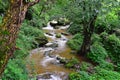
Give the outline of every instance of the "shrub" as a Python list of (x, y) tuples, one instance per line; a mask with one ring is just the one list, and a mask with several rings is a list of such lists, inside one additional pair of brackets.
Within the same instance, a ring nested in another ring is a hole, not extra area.
[(22, 25), (22, 26), (17, 39), (16, 42), (16, 46), (21, 50), (16, 50), (13, 57), (12, 58), (8, 63), (8, 64), (4, 73), (2, 77), (2, 80), (28, 80), (28, 74), (26, 69), (26, 65), (24, 60), (27, 55), (28, 55), (30, 50), (31, 50), (34, 45), (33, 42), (34, 42), (36, 37), (40, 37), (44, 36), (42, 31), (36, 28), (34, 28), (26, 22), (25, 21)]
[(67, 42), (67, 44), (71, 49), (75, 50), (79, 50), (83, 40), (83, 36), (80, 34), (76, 34), (72, 39)]
[(82, 80), (80, 79), (81, 77), (79, 73), (71, 73), (69, 76), (69, 80)]
[(105, 14), (101, 16), (98, 17), (96, 21), (96, 31), (95, 29), (96, 33), (100, 33), (105, 32), (103, 31), (109, 32), (113, 29), (119, 27), (120, 25), (119, 23), (120, 21), (117, 14), (115, 13), (118, 11), (113, 10), (107, 14)]
[(93, 66), (91, 64), (86, 62), (82, 62), (80, 68), (81, 71), (87, 71), (89, 67)]
[(9, 62), (6, 68), (2, 77), (2, 80), (28, 80), (28, 76), (27, 71), (25, 68), (25, 65), (23, 60), (19, 59), (12, 59), (10, 60), (9, 61)]
[(104, 69), (113, 71), (114, 69), (114, 65), (111, 63), (104, 61), (102, 61), (99, 65), (99, 67)]
[(79, 61), (75, 58), (71, 58), (73, 59), (69, 60), (67, 64), (64, 65), (68, 68), (73, 68), (74, 66), (75, 65), (79, 63)]
[(71, 33), (72, 34), (76, 34), (81, 32), (83, 27), (82, 26), (82, 25), (74, 23), (72, 23), (68, 29), (67, 31)]
[(79, 72), (75, 72), (70, 74), (69, 77), (70, 80), (89, 80), (89, 76), (87, 72), (81, 71)]
[(119, 70), (120, 70), (119, 66), (120, 64), (120, 50), (119, 52), (120, 48), (120, 40), (115, 34), (111, 34), (113, 35), (106, 36), (106, 39), (104, 39), (103, 43), (105, 47), (108, 52), (110, 57), (114, 63), (118, 66)]
[(87, 55), (88, 58), (97, 63), (99, 63), (104, 60), (105, 60), (106, 56), (107, 58), (107, 53), (105, 49), (100, 43), (96, 42), (91, 46), (91, 47), (90, 51)]
[(120, 80), (120, 74), (114, 71), (111, 71), (103, 69), (99, 67), (96, 67), (96, 73), (92, 74), (89, 79), (90, 80)]

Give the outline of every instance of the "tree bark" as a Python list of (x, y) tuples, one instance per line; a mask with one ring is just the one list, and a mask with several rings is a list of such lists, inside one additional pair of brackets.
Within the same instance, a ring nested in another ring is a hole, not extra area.
[(4, 17), (2, 22), (0, 26), (0, 76), (1, 76), (5, 69), (6, 65), (8, 61), (11, 57), (16, 49), (15, 46), (17, 35), (20, 28), (20, 26), (25, 17), (25, 15), (27, 11), (27, 9), (31, 6), (32, 6), (40, 1), (38, 0), (36, 0), (32, 2), (26, 2), (25, 4), (24, 0), (10, 0), (10, 2), (9, 0), (10, 4), (5, 16)]
[(81, 56), (85, 56), (90, 50), (91, 40), (92, 35), (94, 31), (95, 25), (95, 23), (97, 16), (93, 16), (90, 20), (91, 21), (87, 24), (85, 21), (83, 25), (84, 27), (84, 32), (83, 33), (84, 37), (82, 45), (79, 51), (78, 52)]

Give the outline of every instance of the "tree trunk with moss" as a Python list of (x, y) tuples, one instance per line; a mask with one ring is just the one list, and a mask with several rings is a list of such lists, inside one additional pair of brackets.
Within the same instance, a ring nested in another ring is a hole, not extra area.
[(94, 17), (90, 19), (89, 26), (86, 22), (82, 25), (84, 25), (84, 32), (83, 33), (84, 37), (82, 45), (79, 51), (77, 52), (82, 56), (86, 56), (87, 54), (90, 50), (91, 43), (92, 41), (91, 42), (92, 35), (94, 31), (96, 18), (97, 18), (97, 14), (96, 16), (92, 16)]
[(20, 28), (20, 26), (25, 17), (25, 15), (27, 11), (28, 8), (39, 2), (39, 0), (36, 0), (32, 2), (26, 2), (23, 0), (9, 0), (9, 7), (6, 13), (0, 26), (0, 76), (1, 76), (5, 69), (6, 65), (8, 61), (11, 57), (16, 49), (15, 44), (16, 46), (16, 40), (18, 32)]

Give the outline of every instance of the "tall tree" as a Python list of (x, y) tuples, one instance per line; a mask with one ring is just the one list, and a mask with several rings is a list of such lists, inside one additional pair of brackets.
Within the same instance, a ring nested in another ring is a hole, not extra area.
[[(75, 33), (82, 32), (84, 37), (83, 39), (82, 46), (81, 46), (79, 51), (77, 52), (81, 55), (84, 56), (90, 51), (91, 41), (92, 43), (91, 39), (92, 35), (93, 34), (96, 27), (95, 28), (95, 24), (97, 20), (97, 19), (100, 15), (104, 15), (111, 11), (114, 7), (118, 7), (120, 3), (120, 1), (118, 0), (113, 0), (115, 1), (111, 0), (69, 0), (69, 4), (67, 6), (65, 10), (66, 10), (66, 15), (67, 13), (68, 19), (69, 17), (71, 21), (72, 20), (73, 23), (71, 24), (75, 24), (73, 28), (75, 27), (76, 28), (78, 28)], [(82, 31), (79, 30), (78, 32), (79, 27), (78, 29), (79, 25)], [(76, 26), (77, 24), (77, 27)]]
[(86, 0), (87, 1), (82, 0), (84, 1), (80, 2), (82, 5), (82, 10), (84, 15), (82, 19), (83, 29), (83, 34), (84, 36), (82, 45), (80, 51), (77, 53), (79, 53), (83, 56), (87, 54), (90, 50), (91, 41), (91, 37), (93, 33), (95, 28), (95, 23), (98, 15), (99, 9), (100, 11), (102, 1), (100, 0), (90, 0), (92, 1)]
[(29, 1), (29, 2), (26, 0), (9, 0), (9, 6), (7, 11), (4, 17), (0, 26), (0, 74), (1, 76), (3, 72), (9, 59), (10, 59), (16, 49), (15, 45), (18, 31), (19, 31), (20, 27), (21, 24), (25, 17), (25, 15), (27, 11), (28, 8), (34, 5), (40, 1), (40, 0)]

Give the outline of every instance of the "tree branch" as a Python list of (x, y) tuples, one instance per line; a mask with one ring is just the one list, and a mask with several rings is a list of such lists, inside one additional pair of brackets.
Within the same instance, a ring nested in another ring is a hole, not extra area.
[(34, 5), (40, 2), (40, 0), (34, 0), (36, 1), (29, 2), (28, 5), (29, 7)]

